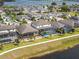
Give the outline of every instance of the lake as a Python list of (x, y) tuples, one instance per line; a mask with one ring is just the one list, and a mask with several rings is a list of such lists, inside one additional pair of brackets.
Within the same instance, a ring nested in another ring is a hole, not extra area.
[[(5, 5), (20, 5), (18, 6), (22, 5), (20, 6), (25, 5), (23, 6), (28, 5), (48, 5), (52, 4), (50, 3), (54, 1), (58, 4), (60, 4), (64, 1), (62, 0), (16, 0), (16, 2), (5, 2)], [(73, 1), (65, 1), (66, 3), (70, 5), (73, 4), (79, 4), (79, 2), (76, 2), (75, 0)]]
[(57, 52), (48, 54), (43, 56), (30, 58), (31, 59), (79, 59), (79, 45), (78, 45), (74, 47), (64, 51)]

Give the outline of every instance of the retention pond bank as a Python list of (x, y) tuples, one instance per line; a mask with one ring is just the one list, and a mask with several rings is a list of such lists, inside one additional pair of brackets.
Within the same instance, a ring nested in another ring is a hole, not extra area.
[(31, 58), (29, 59), (79, 59), (79, 45), (76, 46), (67, 50), (54, 52), (55, 53), (46, 54), (39, 57), (40, 56)]
[[(63, 51), (68, 49), (74, 47), (74, 46), (79, 44), (79, 36), (74, 36), (76, 37), (64, 38), (63, 40), (59, 40), (51, 42), (48, 42), (46, 43), (33, 46), (27, 48), (27, 47), (15, 50), (11, 51), (12, 52), (5, 53), (5, 54), (0, 56), (0, 59), (35, 59), (36, 57), (39, 58), (41, 56), (52, 53), (58, 51)], [(45, 59), (46, 59), (46, 58), (45, 57)], [(51, 59), (51, 58), (50, 57), (50, 59)], [(52, 57), (52, 59), (53, 59), (53, 58)]]

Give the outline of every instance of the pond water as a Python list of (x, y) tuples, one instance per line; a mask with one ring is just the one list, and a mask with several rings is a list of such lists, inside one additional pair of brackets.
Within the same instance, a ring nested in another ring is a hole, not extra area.
[[(16, 2), (5, 2), (5, 5), (49, 5), (52, 4), (50, 3), (54, 1), (58, 4), (61, 4), (63, 1), (63, 0), (16, 0)], [(65, 2), (70, 5), (73, 4), (79, 4), (79, 1), (77, 0), (73, 0), (75, 1), (64, 1)]]
[(31, 59), (79, 59), (79, 45), (78, 45), (74, 47), (64, 51), (61, 51), (53, 53), (48, 54), (43, 56), (30, 58)]

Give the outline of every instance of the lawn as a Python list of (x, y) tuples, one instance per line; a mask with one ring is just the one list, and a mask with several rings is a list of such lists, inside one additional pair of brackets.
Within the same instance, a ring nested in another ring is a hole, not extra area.
[(65, 49), (72, 48), (75, 44), (79, 44), (79, 39), (78, 41), (79, 37), (71, 37), (73, 38), (64, 39), (66, 40), (61, 40), (53, 42), (48, 43), (50, 42), (44, 44), (33, 46), (26, 48), (19, 49), (8, 53), (3, 55), (4, 56), (0, 56), (0, 59), (9, 59), (7, 58), (14, 59), (31, 59), (29, 58), (25, 58), (28, 57), (33, 57), (38, 55), (42, 55), (46, 52), (50, 52), (61, 51)]
[(77, 12), (67, 12), (72, 16), (79, 15)]
[(79, 34), (79, 28), (76, 28), (76, 31), (73, 33), (68, 33), (61, 35), (58, 34), (56, 35), (51, 36), (44, 38), (31, 41), (27, 41), (21, 40), (18, 46), (17, 46), (12, 43), (6, 44), (4, 45), (2, 50), (0, 50), (0, 53), (4, 52), (8, 50), (22, 46), (28, 45), (36, 43), (42, 42), (55, 39), (64, 37), (73, 35), (78, 34)]

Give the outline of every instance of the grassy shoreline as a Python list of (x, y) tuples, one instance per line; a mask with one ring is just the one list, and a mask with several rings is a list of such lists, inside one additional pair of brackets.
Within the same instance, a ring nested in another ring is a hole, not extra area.
[[(44, 56), (44, 55), (57, 52), (62, 51), (64, 51), (74, 47), (77, 45), (79, 45), (79, 43), (72, 45), (62, 48), (61, 47), (57, 49), (53, 50), (49, 50), (42, 53), (40, 53), (36, 55), (28, 57), (26, 57), (26, 58), (30, 59), (28, 58), (39, 57)], [(22, 59), (22, 58), (21, 57), (21, 59)]]
[[(47, 51), (49, 52), (49, 51), (52, 51), (55, 52), (55, 49), (56, 51), (65, 50), (65, 49), (72, 48), (73, 46), (79, 44), (79, 40), (78, 41), (79, 37), (77, 36), (77, 37), (72, 37), (73, 38), (65, 39), (65, 40), (59, 40), (54, 42), (49, 42), (44, 44), (41, 44), (36, 46), (28, 47), (28, 48), (22, 48), (22, 49), (19, 49), (14, 51), (11, 51), (11, 52), (7, 53), (2, 56), (0, 56), (0, 59), (9, 59), (7, 57), (13, 57), (13, 59), (22, 59), (22, 58), (26, 58), (26, 56), (31, 57), (38, 55), (38, 54), (41, 55), (42, 53), (45, 53)], [(69, 33), (67, 33), (63, 35), (55, 35), (55, 36), (52, 36), (47, 38), (43, 38), (38, 40), (36, 40), (32, 42), (24, 42), (19, 44), (19, 46), (15, 46), (11, 44), (5, 45), (5, 47), (4, 47), (5, 49), (1, 51), (0, 52), (3, 52), (7, 50), (8, 50), (13, 48), (16, 48), (21, 46), (29, 45), (29, 44), (34, 44), (34, 43), (44, 42), (44, 41), (53, 40), (59, 38), (67, 37), (68, 36), (79, 34), (79, 30), (78, 29), (76, 29), (76, 32), (72, 33), (69, 34)], [(21, 53), (23, 53), (22, 55)], [(14, 57), (13, 55), (15, 55)], [(8, 48), (6, 49), (6, 48)], [(54, 51), (53, 50), (54, 50)], [(27, 53), (26, 53), (27, 52)], [(19, 55), (20, 54), (20, 55)]]
[(46, 41), (53, 40), (59, 38), (61, 38), (73, 35), (79, 34), (79, 28), (77, 29), (76, 30), (74, 33), (67, 33), (62, 35), (58, 35), (50, 36), (46, 38), (43, 38), (36, 40), (30, 42), (28, 41), (21, 40), (18, 46), (16, 46), (12, 43), (6, 44), (4, 44), (4, 46), (2, 50), (0, 50), (0, 53), (10, 50), (14, 48), (15, 48), (27, 45), (33, 44)]
[[(33, 54), (31, 56), (27, 57), (25, 56), (27, 55), (17, 58), (18, 59), (22, 59), (22, 58), (26, 59), (27, 58), (28, 59), (34, 57), (39, 57), (44, 55), (47, 54), (53, 53), (57, 51), (62, 51), (72, 48), (77, 45), (79, 44), (79, 40), (77, 40), (71, 39), (71, 43), (68, 39), (69, 42), (67, 43), (66, 41), (63, 42), (66, 42), (65, 44), (61, 45), (58, 46), (53, 49), (52, 47), (46, 50)], [(79, 39), (79, 38), (77, 38), (75, 39)]]
[(57, 51), (60, 51), (68, 49), (73, 47), (78, 44), (79, 44), (79, 40), (77, 39), (79, 39), (78, 35), (77, 37), (73, 37), (68, 39), (55, 41), (56, 42), (49, 42), (44, 44), (36, 45), (38, 46), (33, 46), (26, 48), (19, 49), (14, 51), (12, 51), (1, 56), (0, 55), (0, 59), (24, 59), (22, 58), (27, 59), (28, 59), (35, 56), (40, 56), (45, 54), (46, 52), (46, 54), (49, 53)]

